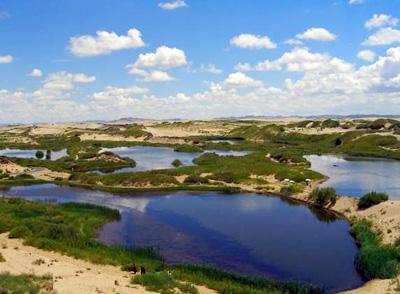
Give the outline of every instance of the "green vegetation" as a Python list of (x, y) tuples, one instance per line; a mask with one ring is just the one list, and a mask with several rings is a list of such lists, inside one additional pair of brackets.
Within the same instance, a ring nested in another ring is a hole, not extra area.
[(151, 291), (155, 291), (162, 294), (170, 294), (177, 293), (175, 289), (179, 289), (180, 293), (187, 294), (194, 294), (198, 293), (197, 289), (192, 285), (188, 283), (179, 282), (171, 275), (166, 272), (156, 272), (154, 273), (149, 273), (145, 275), (137, 276), (134, 277), (132, 282), (144, 286), (147, 290)]
[(385, 245), (381, 244), (381, 239), (379, 235), (373, 232), (371, 223), (366, 220), (353, 222), (352, 231), (360, 245), (360, 251), (356, 261), (356, 265), (359, 271), (368, 279), (373, 279), (378, 278), (383, 279), (394, 278), (399, 272), (400, 252), (400, 248), (393, 245)]
[(185, 152), (196, 153), (200, 153), (204, 151), (200, 147), (193, 145), (189, 145), (185, 144), (187, 145), (180, 145), (174, 148), (174, 151), (177, 152)]
[(183, 165), (183, 164), (180, 160), (176, 159), (171, 163), (173, 165), (171, 166), (178, 167), (179, 167)]
[(1, 253), (0, 251), (0, 262), (5, 262), (6, 261), (4, 257)]
[(336, 190), (333, 188), (328, 187), (324, 188), (317, 188), (313, 190), (309, 197), (309, 199), (315, 201), (318, 206), (324, 207), (329, 205), (333, 205), (336, 203), (337, 197)]
[(162, 265), (162, 260), (150, 249), (125, 249), (117, 247), (110, 247), (102, 244), (96, 240), (96, 229), (107, 222), (114, 220), (119, 219), (119, 215), (118, 211), (93, 205), (70, 203), (59, 205), (52, 205), (47, 203), (31, 202), (17, 198), (0, 198), (0, 232), (10, 232), (10, 238), (20, 238), (24, 239), (25, 244), (37, 247), (45, 250), (56, 251), (71, 256), (96, 263), (125, 266), (134, 261), (141, 265), (145, 265), (148, 270), (153, 271), (157, 268)]
[(358, 206), (359, 209), (366, 209), (372, 206), (376, 205), (389, 199), (389, 197), (386, 193), (382, 193), (376, 192), (373, 191), (365, 194), (359, 199)]
[(12, 275), (8, 273), (0, 273), (0, 292), (5, 294), (9, 293), (18, 294), (27, 294), (25, 293), (34, 294), (41, 293), (42, 289), (49, 291), (53, 289), (53, 284), (51, 276), (44, 276), (40, 277), (31, 275)]
[(293, 184), (291, 185), (282, 187), (280, 191), (283, 195), (290, 195), (294, 194), (301, 193), (304, 191), (304, 185), (300, 184)]
[(324, 120), (321, 124), (321, 127), (326, 128), (335, 128), (340, 126), (340, 125), (339, 121), (334, 120), (330, 119), (326, 119), (328, 120)]
[(184, 183), (189, 184), (208, 184), (209, 182), (209, 180), (207, 178), (199, 176), (199, 175), (194, 174), (185, 178)]
[(172, 267), (173, 276), (177, 279), (183, 281), (189, 281), (192, 283), (199, 285), (206, 285), (210, 288), (215, 290), (219, 293), (232, 294), (276, 294), (280, 293), (307, 294), (316, 294), (323, 293), (323, 290), (318, 287), (306, 285), (294, 282), (281, 282), (268, 279), (253, 278), (241, 276), (236, 274), (223, 271), (214, 268), (189, 265), (180, 265)]

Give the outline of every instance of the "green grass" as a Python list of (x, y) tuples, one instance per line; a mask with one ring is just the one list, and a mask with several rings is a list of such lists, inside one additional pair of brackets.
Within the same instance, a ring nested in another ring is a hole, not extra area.
[(134, 261), (139, 264), (145, 265), (149, 270), (153, 270), (162, 264), (162, 260), (151, 249), (128, 249), (103, 245), (95, 239), (95, 230), (99, 227), (107, 222), (119, 219), (119, 215), (118, 211), (102, 207), (84, 204), (71, 203), (59, 205), (53, 205), (45, 203), (31, 202), (22, 199), (14, 198), (2, 198), (0, 201), (0, 232), (10, 232), (10, 237), (20, 238), (24, 239), (26, 244), (47, 250), (60, 252), (71, 256), (96, 263), (124, 266)]
[(399, 273), (400, 252), (400, 248), (393, 245), (385, 245), (381, 244), (381, 237), (372, 230), (372, 224), (366, 220), (353, 222), (352, 232), (360, 245), (360, 250), (356, 262), (357, 269), (368, 279), (387, 279), (396, 277)]
[(386, 193), (382, 193), (376, 192), (373, 191), (365, 194), (359, 199), (358, 206), (359, 209), (366, 209), (370, 207), (386, 201), (390, 198), (389, 197)]
[(26, 294), (33, 294), (40, 293), (42, 289), (47, 289), (48, 291), (53, 289), (53, 284), (51, 276), (44, 276), (38, 277), (40, 276), (26, 275), (12, 275), (8, 273), (0, 273), (0, 293)]
[(173, 276), (177, 279), (184, 281), (189, 281), (194, 284), (203, 285), (215, 290), (219, 293), (226, 294), (276, 294), (281, 293), (312, 294), (323, 293), (322, 289), (318, 287), (292, 282), (280, 282), (268, 279), (253, 278), (241, 276), (237, 274), (227, 272), (213, 268), (200, 266), (186, 265), (180, 265), (172, 267)]
[(318, 206), (323, 207), (330, 205), (334, 205), (336, 203), (337, 197), (336, 191), (335, 189), (330, 187), (325, 187), (327, 188), (317, 188), (313, 190), (309, 196), (309, 199), (314, 201)]
[(190, 283), (185, 283), (178, 281), (171, 275), (166, 272), (156, 272), (154, 273), (149, 273), (145, 275), (135, 276), (132, 281), (135, 284), (139, 284), (143, 286), (150, 291), (155, 291), (162, 294), (172, 294), (176, 293), (175, 289), (179, 289), (180, 293), (187, 294), (197, 294), (198, 292), (196, 288)]

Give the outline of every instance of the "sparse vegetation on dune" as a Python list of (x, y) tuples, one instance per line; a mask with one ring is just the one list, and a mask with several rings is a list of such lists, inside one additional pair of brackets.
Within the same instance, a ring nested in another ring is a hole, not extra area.
[(20, 294), (18, 293), (27, 293), (32, 294), (43, 293), (44, 290), (47, 293), (53, 289), (53, 281), (51, 276), (40, 276), (28, 275), (12, 275), (8, 273), (0, 273), (0, 292), (5, 294), (10, 293)]
[(375, 191), (364, 194), (359, 200), (358, 205), (359, 210), (360, 209), (366, 209), (372, 206), (379, 204), (379, 203), (387, 201), (389, 198), (388, 194), (384, 193), (374, 192)]

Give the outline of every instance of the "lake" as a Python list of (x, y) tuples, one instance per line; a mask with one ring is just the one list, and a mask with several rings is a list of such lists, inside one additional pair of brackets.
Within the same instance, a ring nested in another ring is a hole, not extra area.
[[(36, 155), (37, 149), (29, 149), (25, 150), (21, 149), (9, 149), (8, 148), (0, 150), (0, 156), (31, 159), (37, 159)], [(56, 151), (51, 151), (51, 160), (57, 160), (65, 156), (67, 156), (67, 149), (64, 149)], [(44, 155), (46, 155), (46, 150), (39, 150), (42, 151)], [(45, 156), (44, 157), (43, 159), (45, 159)]]
[(349, 232), (349, 223), (331, 213), (297, 203), (285, 201), (278, 197), (257, 195), (249, 193), (225, 194), (214, 192), (161, 192), (118, 194), (88, 190), (81, 188), (46, 184), (42, 185), (11, 188), (3, 194), (34, 200), (65, 202), (71, 201), (96, 204), (118, 209), (121, 213), (121, 220), (107, 224), (98, 231), (99, 238), (103, 243), (127, 246), (152, 246), (170, 263), (192, 263), (213, 265), (220, 268), (249, 275), (276, 278), (282, 280), (295, 280), (325, 286), (329, 293), (359, 286), (364, 282), (355, 269), (354, 262), (358, 249)]
[[(134, 159), (136, 163), (136, 167), (131, 167), (119, 169), (113, 172), (116, 173), (133, 172), (172, 168), (172, 162), (176, 159), (180, 160), (184, 166), (188, 166), (193, 165), (193, 159), (203, 154), (199, 152), (177, 152), (173, 150), (175, 149), (164, 147), (137, 146), (133, 147), (104, 148), (99, 152), (110, 151), (119, 156)], [(205, 153), (213, 152), (221, 156), (243, 156), (248, 154), (251, 152), (245, 151), (206, 150)]]
[(375, 158), (369, 158), (335, 155), (310, 155), (305, 157), (311, 164), (311, 169), (321, 173), (330, 178), (320, 186), (325, 187), (334, 187), (340, 195), (345, 195), (359, 197), (368, 192), (372, 191), (385, 192), (389, 194), (390, 199), (400, 199), (400, 161), (394, 160)]

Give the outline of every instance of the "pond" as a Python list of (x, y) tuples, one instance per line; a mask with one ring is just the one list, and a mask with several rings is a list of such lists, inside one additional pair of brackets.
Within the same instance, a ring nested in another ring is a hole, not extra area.
[(389, 194), (390, 199), (400, 199), (400, 182), (399, 178), (400, 172), (400, 161), (394, 160), (375, 158), (368, 158), (347, 156), (335, 155), (310, 155), (305, 157), (311, 164), (311, 169), (321, 173), (330, 178), (320, 186), (326, 187), (334, 187), (340, 195), (345, 195), (359, 197), (368, 192), (372, 191), (385, 192)]
[(22, 197), (27, 199), (66, 202), (72, 201), (96, 204), (120, 209), (122, 220), (108, 223), (98, 231), (99, 239), (106, 244), (114, 244), (126, 246), (152, 246), (170, 263), (188, 263), (206, 264), (248, 275), (268, 277), (283, 280), (294, 280), (316, 284), (326, 287), (329, 293), (359, 286), (364, 282), (355, 269), (354, 262), (358, 249), (349, 232), (349, 223), (331, 213), (284, 200), (278, 197), (263, 196), (249, 193), (237, 194), (225, 194), (213, 192), (163, 192), (116, 194), (79, 188), (47, 184), (43, 185), (11, 188), (4, 194)]
[[(0, 156), (13, 157), (18, 158), (33, 159), (37, 159), (36, 154), (37, 151), (42, 151), (45, 156), (46, 154), (46, 150), (29, 149), (25, 150), (21, 149), (9, 149), (8, 148), (0, 150)], [(67, 156), (67, 149), (61, 149), (63, 150), (51, 151), (51, 160), (57, 160), (65, 156)]]
[[(194, 165), (193, 164), (192, 160), (201, 155), (203, 153), (191, 152), (175, 152), (172, 148), (162, 147), (137, 146), (133, 147), (102, 148), (100, 152), (109, 151), (122, 157), (127, 157), (135, 160), (137, 166), (130, 168), (124, 168), (114, 171), (114, 173), (135, 172), (152, 170), (173, 168), (172, 163), (175, 159), (179, 160), (186, 166)], [(212, 152), (222, 156), (243, 156), (248, 154), (251, 152), (244, 151), (206, 150), (207, 153)]]

